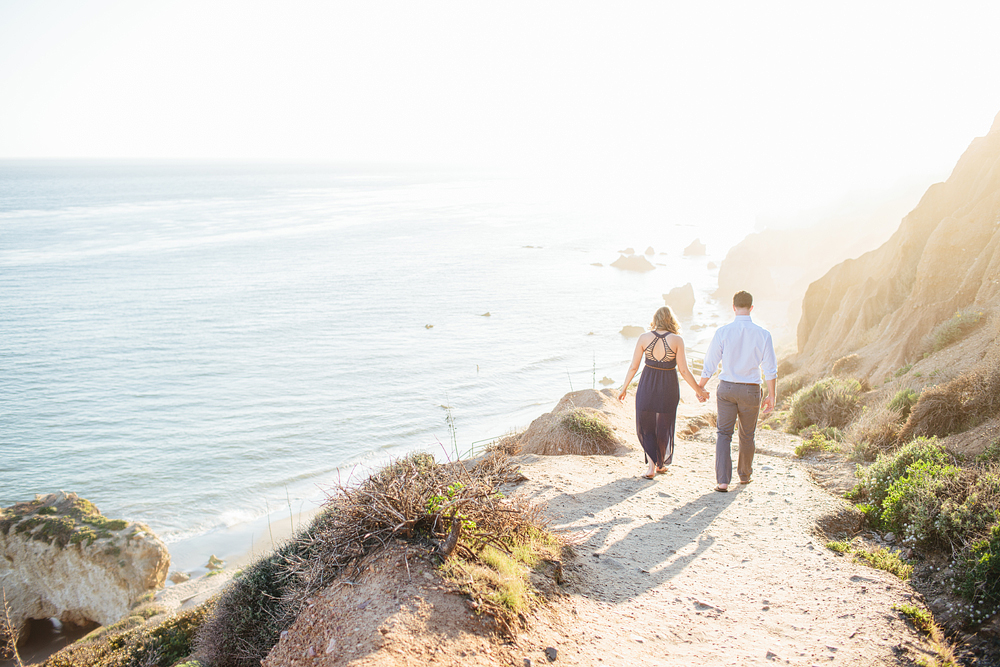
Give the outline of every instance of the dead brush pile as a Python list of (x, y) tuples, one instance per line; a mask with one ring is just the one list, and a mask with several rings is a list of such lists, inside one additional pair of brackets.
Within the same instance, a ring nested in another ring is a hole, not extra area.
[[(507, 498), (499, 491), (501, 485), (519, 480), (518, 468), (504, 451), (494, 450), (473, 466), (460, 462), (438, 465), (430, 454), (414, 454), (386, 466), (355, 487), (342, 487), (330, 496), (322, 511), (308, 528), (279, 549), (246, 569), (220, 597), (212, 616), (199, 631), (197, 658), (213, 667), (257, 667), (303, 608), (308, 598), (332, 583), (339, 575), (356, 576), (354, 569), (363, 558), (401, 539), (417, 544), (441, 561), (452, 555), (470, 562), (479, 561), (485, 552), (510, 554), (548, 535), (540, 508), (519, 497)], [(494, 617), (502, 629), (510, 625), (518, 613), (506, 609), (501, 598), (484, 595), (474, 603), (479, 611)]]
[(944, 384), (925, 388), (920, 395), (899, 435), (899, 443), (905, 443), (917, 437), (945, 436), (972, 428), (1000, 414), (1000, 348), (996, 347), (973, 369)]

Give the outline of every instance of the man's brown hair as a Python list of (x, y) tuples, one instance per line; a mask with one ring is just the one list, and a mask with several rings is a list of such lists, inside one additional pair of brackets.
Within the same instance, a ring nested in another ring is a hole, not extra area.
[(753, 298), (751, 294), (745, 291), (738, 291), (733, 298), (733, 307), (742, 309), (751, 308), (753, 304)]

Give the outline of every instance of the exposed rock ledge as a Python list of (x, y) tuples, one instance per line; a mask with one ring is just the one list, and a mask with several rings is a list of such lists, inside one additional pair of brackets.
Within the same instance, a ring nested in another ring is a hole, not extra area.
[(63, 623), (86, 624), (92, 622), (107, 625), (119, 620), (145, 592), (163, 587), (169, 566), (169, 553), (164, 543), (143, 524), (104, 518), (93, 504), (73, 493), (58, 492), (0, 509), (0, 584), (5, 589), (13, 623), (24, 641), (28, 619), (58, 618)]

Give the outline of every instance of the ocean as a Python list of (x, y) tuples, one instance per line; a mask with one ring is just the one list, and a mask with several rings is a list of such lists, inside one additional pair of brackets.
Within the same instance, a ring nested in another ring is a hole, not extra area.
[[(668, 290), (691, 281), (698, 299), (694, 317), (682, 321), (689, 349), (702, 350), (715, 325), (727, 320), (727, 306), (714, 300), (718, 264), (740, 235), (700, 228), (685, 221), (613, 213), (566, 196), (553, 197), (543, 182), (487, 173), (369, 166), (155, 162), (0, 161), (0, 507), (62, 489), (92, 500), (104, 514), (145, 522), (171, 547), (175, 569), (196, 568), (214, 539), (237, 527), (260, 526), (263, 518), (315, 508), (333, 486), (413, 450), (427, 450), (442, 459), (473, 450), (545, 413), (568, 391), (596, 387), (605, 375), (621, 385), (635, 342), (618, 333), (624, 325), (646, 326)], [(652, 245), (655, 270), (639, 274), (608, 266), (627, 245), (642, 253)], [(708, 243), (708, 256), (685, 257), (682, 250), (697, 236)]]

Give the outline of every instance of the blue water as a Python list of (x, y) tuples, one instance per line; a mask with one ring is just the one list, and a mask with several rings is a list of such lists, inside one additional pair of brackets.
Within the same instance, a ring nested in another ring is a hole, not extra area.
[[(0, 169), (0, 506), (62, 488), (92, 499), (105, 514), (143, 521), (169, 543), (261, 517), (267, 510), (321, 498), (323, 490), (355, 469), (416, 449), (460, 451), (530, 422), (571, 389), (589, 388), (606, 375), (621, 383), (634, 343), (617, 333), (626, 324), (645, 325), (669, 288), (693, 281), (698, 297), (695, 320), (710, 325), (720, 318), (710, 260), (719, 261), (727, 248), (716, 241), (709, 257), (683, 258), (681, 249), (695, 237), (712, 235), (676, 221), (636, 227), (548, 199), (545, 188), (512, 178), (416, 170), (265, 164), (107, 163), (6, 161)], [(640, 275), (607, 267), (623, 246), (655, 247), (657, 270)], [(704, 345), (694, 334), (688, 346)]]

